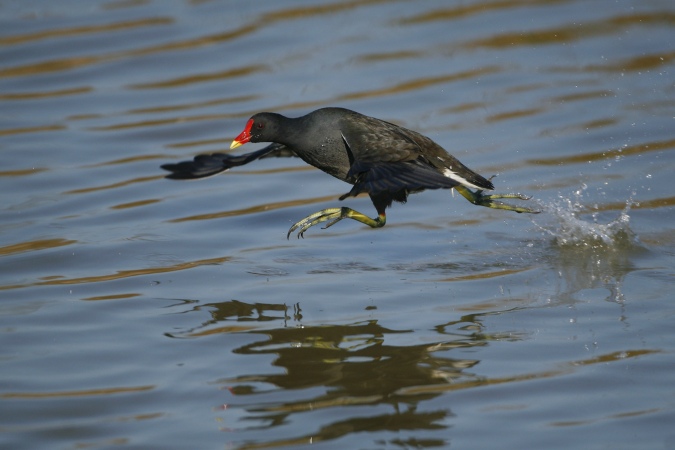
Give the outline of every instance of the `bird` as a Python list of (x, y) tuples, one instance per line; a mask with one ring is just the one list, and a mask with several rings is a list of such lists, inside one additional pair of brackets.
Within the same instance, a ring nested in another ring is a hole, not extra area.
[(394, 202), (406, 203), (409, 195), (429, 189), (453, 189), (474, 205), (520, 213), (540, 213), (534, 209), (502, 203), (501, 199), (528, 200), (532, 197), (517, 193), (507, 194), (485, 194), (484, 190), (494, 190), (492, 181), (471, 170), (431, 139), (415, 131), (344, 108), (325, 107), (293, 119), (277, 113), (259, 112), (247, 120), (244, 130), (232, 141), (231, 150), (248, 143), (269, 142), (268, 146), (254, 152), (238, 155), (223, 153), (202, 154), (189, 161), (162, 165), (161, 169), (172, 172), (165, 177), (171, 179), (193, 179), (207, 177), (259, 159), (274, 156), (294, 156), (336, 178), (352, 185), (351, 190), (338, 198), (342, 200), (364, 193), (368, 194), (378, 215), (373, 218), (346, 206), (327, 208), (309, 215), (291, 226), (287, 234), (287, 240), (295, 230), (299, 239), (312, 226), (323, 223), (327, 228), (344, 219), (352, 219), (376, 229), (386, 225), (386, 210)]

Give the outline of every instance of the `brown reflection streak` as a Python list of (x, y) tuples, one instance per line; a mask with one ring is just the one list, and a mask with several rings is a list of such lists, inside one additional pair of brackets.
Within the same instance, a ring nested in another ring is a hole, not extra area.
[(532, 31), (520, 31), (516, 33), (508, 33), (497, 35), (484, 39), (476, 40), (467, 44), (469, 48), (481, 47), (500, 48), (517, 46), (544, 45), (554, 43), (563, 43), (576, 41), (586, 38), (602, 35), (615, 34), (628, 26), (652, 26), (656, 24), (671, 26), (675, 21), (675, 14), (659, 12), (652, 14), (633, 14), (626, 16), (619, 16), (611, 19), (577, 24), (573, 23), (563, 27)]
[(252, 74), (266, 71), (267, 67), (263, 65), (251, 65), (232, 69), (225, 71), (215, 73), (195, 75), (173, 79), (171, 80), (153, 83), (137, 84), (128, 86), (133, 89), (143, 89), (170, 88), (177, 87), (200, 82), (204, 82), (237, 77), (247, 76)]
[(671, 207), (675, 206), (675, 197), (669, 197), (665, 198), (660, 198), (647, 201), (641, 201), (638, 205), (634, 205), (631, 209), (651, 209), (665, 207)]
[(152, 390), (156, 387), (153, 385), (146, 385), (148, 386), (128, 387), (98, 389), (75, 391), (47, 392), (20, 392), (12, 393), (12, 392), (0, 394), (0, 398), (11, 398), (34, 399), (52, 398), (71, 397), (96, 396), (105, 395), (139, 392)]
[[(668, 197), (664, 198), (659, 198), (650, 200), (640, 201), (630, 206), (630, 210), (648, 209), (652, 209), (675, 206), (675, 197)], [(598, 207), (592, 210), (600, 212), (613, 211), (621, 211), (626, 209), (626, 202), (615, 202), (606, 204), (598, 205)]]
[(113, 10), (133, 7), (148, 4), (152, 1), (150, 0), (115, 0), (111, 2), (106, 3), (101, 6), (103, 10)]
[(184, 41), (180, 41), (132, 51), (124, 55), (127, 56), (143, 56), (167, 51), (184, 50), (210, 45), (234, 39), (247, 34), (251, 33), (259, 28), (259, 25), (255, 24), (241, 27), (236, 30)]
[(512, 86), (505, 89), (504, 92), (507, 93), (514, 94), (528, 92), (538, 90), (546, 90), (550, 84), (538, 82), (540, 83), (530, 83)]
[(191, 333), (187, 336), (194, 337), (200, 337), (225, 333), (233, 333), (244, 332), (256, 329), (258, 327), (254, 326), (233, 325), (229, 326), (226, 326), (214, 328), (197, 332)]
[(0, 46), (14, 45), (39, 40), (76, 36), (86, 34), (91, 34), (102, 33), (121, 30), (126, 30), (134, 28), (170, 24), (175, 21), (171, 18), (154, 17), (140, 20), (103, 25), (68, 28), (44, 31), (37, 33), (6, 37), (0, 38)]
[[(180, 116), (171, 118), (154, 120), (149, 120), (138, 122), (133, 122), (90, 128), (93, 131), (114, 131), (124, 129), (151, 127), (176, 124), (181, 123), (205, 121), (211, 120), (216, 121), (235, 118), (249, 117), (260, 111), (258, 110), (245, 111), (234, 113), (226, 113), (192, 116)], [(305, 102), (297, 102), (288, 104), (278, 105), (269, 109), (271, 110), (280, 110), (303, 109), (326, 104), (324, 99), (319, 101)], [(231, 142), (229, 139), (227, 142)]]
[(139, 293), (128, 293), (126, 294), (121, 294), (101, 296), (97, 296), (84, 298), (81, 300), (92, 301), (110, 300), (125, 299), (132, 298), (141, 296), (141, 294)]
[(615, 63), (611, 63), (603, 65), (591, 65), (584, 67), (584, 70), (591, 71), (625, 72), (626, 71), (645, 71), (670, 64), (675, 60), (675, 52), (671, 52), (669, 53), (662, 53), (646, 55), (625, 59)]
[(155, 176), (141, 177), (108, 185), (95, 187), (85, 188), (72, 190), (64, 192), (63, 194), (78, 194), (94, 192), (102, 190), (113, 189), (137, 183), (141, 183), (158, 179), (163, 177), (160, 174)]
[(286, 404), (278, 406), (274, 406), (266, 408), (265, 411), (276, 412), (291, 412), (314, 411), (319, 409), (330, 408), (338, 406), (360, 405), (371, 404), (383, 399), (383, 395), (370, 395), (372, 396), (352, 397), (347, 396), (343, 397), (338, 397), (326, 400), (313, 401), (308, 403)]
[(555, 102), (569, 102), (574, 101), (585, 100), (595, 98), (609, 97), (613, 97), (617, 94), (609, 90), (594, 90), (585, 92), (568, 94), (555, 97), (554, 96), (551, 100)]
[(43, 98), (56, 97), (80, 94), (91, 92), (93, 88), (89, 86), (77, 88), (67, 89), (51, 91), (35, 92), (11, 93), (0, 94), (0, 100), (27, 100)]
[(398, 84), (391, 87), (374, 90), (363, 91), (345, 94), (337, 97), (337, 100), (344, 100), (357, 99), (394, 94), (414, 90), (425, 88), (433, 85), (451, 82), (464, 79), (468, 79), (497, 72), (500, 70), (494, 66), (490, 66), (481, 69), (434, 77), (422, 78)]
[(20, 176), (24, 176), (31, 175), (49, 170), (46, 168), (32, 168), (30, 169), (17, 170), (5, 171), (0, 171), (0, 177)]
[(50, 131), (57, 131), (66, 129), (66, 127), (62, 125), (47, 125), (49, 126), (32, 127), (20, 128), (0, 130), (0, 136), (6, 136), (18, 134), (30, 133)]
[(581, 124), (580, 129), (588, 129), (601, 128), (616, 125), (619, 121), (615, 119), (611, 118), (603, 119), (592, 120)]
[(290, 20), (312, 16), (324, 15), (356, 8), (368, 5), (391, 2), (391, 0), (356, 0), (354, 1), (339, 1), (323, 5), (304, 6), (302, 7), (285, 9), (265, 14), (261, 20), (265, 22), (283, 20)]
[(308, 166), (300, 166), (282, 167), (269, 169), (249, 170), (241, 170), (236, 173), (239, 175), (260, 175), (280, 173), (299, 172), (310, 171), (314, 171), (317, 169), (315, 167), (307, 165)]
[(205, 265), (215, 265), (224, 263), (230, 260), (230, 257), (214, 258), (194, 261), (168, 266), (143, 269), (119, 271), (113, 274), (76, 278), (61, 278), (51, 277), (52, 279), (31, 284), (19, 285), (10, 285), (0, 286), (0, 290), (7, 290), (23, 288), (31, 286), (60, 285), (64, 285), (81, 284), (103, 282), (146, 275), (168, 273), (177, 271), (186, 270)]
[[(158, 159), (165, 159), (168, 155), (158, 154), (141, 154), (141, 155), (124, 158), (119, 159), (90, 165), (85, 167), (100, 167), (105, 166), (125, 164), (143, 161)], [(146, 179), (142, 181), (147, 181)]]
[(112, 131), (145, 127), (152, 127), (165, 125), (180, 124), (189, 122), (193, 122), (213, 120), (214, 121), (231, 118), (237, 118), (241, 117), (241, 114), (230, 114), (225, 113), (221, 114), (215, 114), (186, 117), (181, 116), (165, 119), (149, 120), (138, 122), (134, 122), (90, 128), (93, 131)]
[(462, 381), (458, 381), (451, 384), (447, 384), (420, 386), (416, 386), (399, 389), (395, 394), (405, 396), (435, 393), (436, 394), (446, 392), (473, 388), (483, 386), (489, 386), (515, 382), (549, 378), (570, 373), (570, 369), (565, 370), (547, 371), (536, 374), (528, 374), (516, 376), (499, 378), (481, 379)]
[(674, 140), (659, 142), (653, 142), (625, 147), (618, 149), (613, 149), (605, 151), (564, 157), (557, 156), (552, 158), (540, 159), (531, 159), (527, 160), (528, 164), (548, 166), (554, 166), (579, 163), (587, 163), (591, 161), (597, 161), (609, 159), (613, 159), (619, 156), (637, 155), (649, 152), (660, 151), (675, 148), (675, 138)]
[[(570, 42), (584, 38), (584, 33), (575, 26), (573, 27), (525, 32), (509, 33), (478, 40), (465, 45), (469, 48), (485, 47), (494, 48), (508, 48), (518, 46), (545, 45), (546, 44)], [(601, 34), (600, 30), (591, 31), (590, 29), (586, 31), (587, 34)]]
[(115, 205), (110, 207), (110, 209), (126, 209), (144, 206), (151, 204), (157, 203), (161, 201), (160, 199), (145, 199), (147, 200), (143, 200), (132, 202)]
[(398, 23), (402, 25), (408, 25), (440, 21), (449, 21), (454, 20), (475, 14), (482, 14), (491, 11), (505, 9), (512, 9), (522, 5), (530, 5), (533, 3), (529, 0), (522, 0), (520, 1), (480, 2), (473, 5), (469, 5), (463, 4), (460, 6), (452, 8), (434, 10), (426, 13), (400, 20)]
[(268, 211), (296, 206), (325, 202), (335, 199), (335, 196), (325, 196), (323, 197), (317, 197), (309, 199), (286, 201), (259, 205), (247, 208), (223, 212), (197, 215), (174, 219), (168, 221), (171, 223), (200, 220), (207, 220), (258, 213)]
[(0, 70), (0, 77), (20, 77), (59, 71), (66, 71), (81, 67), (98, 63), (106, 60), (108, 58), (101, 56), (92, 56), (88, 57), (75, 57), (56, 60), (51, 60), (33, 64), (8, 68)]
[(71, 240), (58, 238), (56, 239), (47, 239), (24, 242), (3, 247), (0, 247), (0, 255), (6, 255), (47, 249), (60, 247), (77, 243), (77, 240)]
[(507, 112), (493, 115), (486, 118), (486, 122), (490, 123), (495, 122), (529, 116), (536, 115), (544, 111), (544, 108), (533, 108), (529, 109), (525, 109)]
[(621, 419), (631, 417), (635, 417), (647, 414), (651, 414), (658, 413), (664, 411), (660, 408), (654, 408), (652, 409), (633, 411), (622, 413), (613, 414), (602, 417), (599, 419), (575, 420), (569, 421), (559, 421), (553, 422), (549, 425), (558, 427), (579, 426), (589, 425), (597, 422), (601, 420), (616, 419)]
[(661, 353), (659, 350), (640, 349), (642, 350), (631, 350), (614, 352), (571, 363), (570, 364), (574, 366), (582, 366), (619, 361), (646, 355)]
[(138, 114), (161, 113), (185, 110), (202, 108), (212, 106), (234, 103), (251, 101), (257, 99), (258, 95), (244, 95), (246, 96), (241, 96), (217, 99), (208, 101), (198, 102), (176, 105), (169, 105), (157, 107), (139, 108), (128, 111), (129, 114)]
[(469, 102), (463, 103), (458, 105), (446, 108), (441, 109), (439, 112), (443, 114), (457, 114), (478, 109), (487, 109), (487, 103), (483, 102)]
[(121, 279), (145, 275), (167, 273), (184, 270), (206, 265), (214, 265), (221, 264), (230, 260), (230, 257), (222, 257), (218, 258), (214, 258), (201, 260), (178, 264), (171, 266), (157, 267), (144, 269), (128, 270), (119, 271), (113, 274), (87, 277), (64, 279), (45, 281), (37, 283), (35, 285), (66, 285), (91, 283)]
[(9, 77), (24, 76), (57, 71), (64, 71), (95, 64), (102, 62), (131, 57), (144, 56), (157, 53), (169, 51), (184, 50), (207, 45), (212, 45), (219, 42), (230, 40), (245, 34), (252, 32), (258, 28), (258, 25), (249, 25), (230, 32), (183, 41), (169, 43), (156, 46), (123, 52), (111, 53), (106, 55), (88, 56), (68, 58), (58, 60), (54, 60), (0, 70), (0, 77)]
[(101, 114), (88, 113), (85, 113), (81, 114), (77, 114), (71, 115), (66, 117), (67, 120), (86, 120), (103, 118), (104, 116)]
[(477, 280), (493, 278), (520, 273), (529, 270), (529, 268), (525, 268), (521, 269), (504, 269), (502, 270), (483, 273), (467, 275), (455, 277), (441, 279), (437, 281), (460, 281)]
[(216, 144), (229, 146), (231, 142), (231, 139), (222, 139), (213, 139), (194, 141), (180, 142), (182, 143), (167, 144), (166, 147), (169, 148), (183, 148), (208, 145)]
[(363, 55), (356, 59), (363, 62), (373, 62), (389, 60), (398, 60), (412, 58), (416, 58), (421, 57), (424, 53), (417, 51), (396, 51), (394, 52), (378, 53)]
[(575, 367), (589, 365), (610, 363), (647, 355), (662, 353), (658, 350), (641, 349), (643, 350), (631, 350), (616, 352), (584, 360), (571, 362), (564, 365), (561, 369), (530, 374), (499, 378), (490, 378), (457, 382), (450, 384), (419, 386), (399, 389), (395, 394), (402, 395), (415, 395), (435, 393), (440, 393), (482, 386), (495, 385), (516, 382), (549, 378), (571, 373)]

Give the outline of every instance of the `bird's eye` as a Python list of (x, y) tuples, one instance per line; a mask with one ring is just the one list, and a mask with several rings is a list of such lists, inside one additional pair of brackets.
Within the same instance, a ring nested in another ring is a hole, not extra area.
[(258, 129), (260, 129), (264, 128), (264, 124), (262, 123), (258, 123), (257, 126)]

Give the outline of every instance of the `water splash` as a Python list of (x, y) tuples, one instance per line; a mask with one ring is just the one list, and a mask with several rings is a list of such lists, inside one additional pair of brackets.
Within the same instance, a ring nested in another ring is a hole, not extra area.
[(638, 204), (633, 199), (634, 193), (626, 200), (624, 208), (615, 219), (607, 223), (600, 223), (601, 216), (596, 204), (592, 211), (583, 201), (587, 187), (584, 183), (581, 188), (575, 191), (572, 198), (559, 196), (558, 200), (548, 203), (539, 202), (540, 206), (547, 216), (553, 219), (557, 223), (542, 225), (533, 217), (533, 222), (540, 230), (553, 237), (557, 246), (582, 250), (625, 250), (641, 246), (636, 234), (630, 227), (630, 217), (629, 213), (632, 206)]
[(626, 200), (625, 205), (616, 218), (604, 224), (602, 220), (607, 218), (607, 213), (596, 205), (589, 207), (583, 202), (587, 187), (585, 184), (569, 198), (561, 196), (555, 201), (548, 203), (538, 202), (544, 213), (532, 220), (536, 227), (553, 238), (554, 251), (549, 255), (551, 266), (556, 269), (561, 279), (564, 283), (555, 297), (558, 302), (572, 302), (582, 290), (604, 287), (608, 290), (607, 301), (623, 304), (622, 286), (624, 277), (634, 269), (631, 261), (634, 253), (645, 249), (630, 226), (630, 214), (631, 207), (638, 204), (633, 200), (634, 193)]

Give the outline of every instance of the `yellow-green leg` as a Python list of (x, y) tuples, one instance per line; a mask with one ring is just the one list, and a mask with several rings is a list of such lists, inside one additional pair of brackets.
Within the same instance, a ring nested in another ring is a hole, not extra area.
[(520, 194), (494, 194), (484, 195), (482, 190), (472, 191), (466, 187), (461, 185), (459, 185), (454, 188), (465, 198), (473, 204), (490, 208), (514, 211), (518, 213), (531, 213), (535, 214), (540, 212), (540, 211), (524, 207), (515, 206), (496, 201), (496, 199), (508, 199), (529, 200), (531, 197)]
[(386, 223), (386, 216), (384, 211), (380, 212), (377, 218), (373, 219), (359, 212), (347, 207), (342, 207), (338, 208), (330, 208), (319, 211), (308, 216), (294, 224), (289, 230), (287, 236), (287, 240), (291, 233), (298, 229), (298, 238), (304, 237), (304, 232), (314, 225), (325, 222), (329, 222), (324, 228), (328, 228), (343, 219), (347, 218), (355, 220), (365, 224), (373, 228), (378, 228), (383, 227)]

